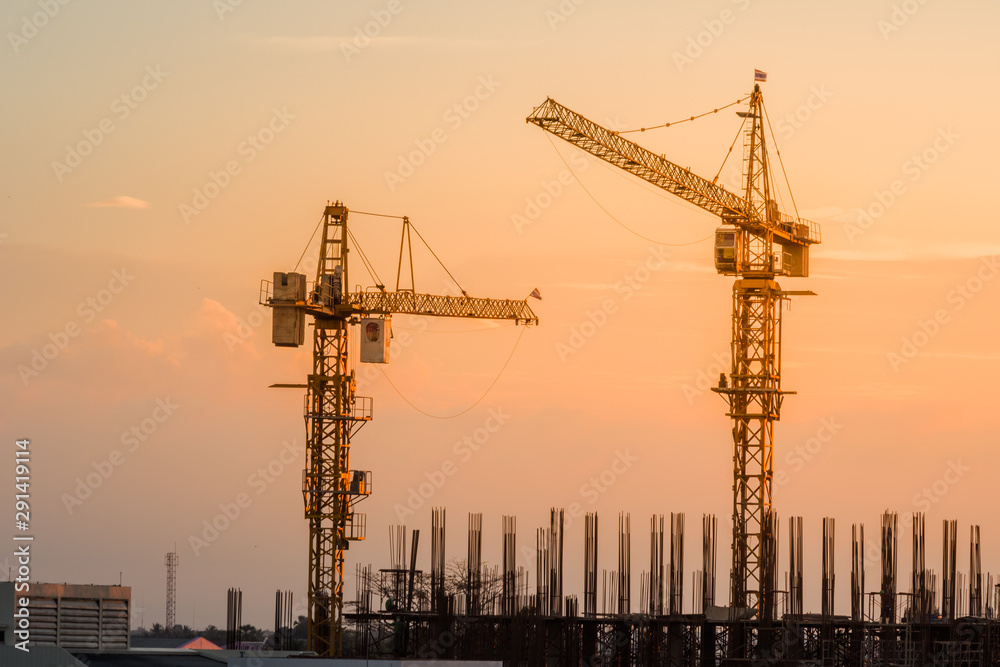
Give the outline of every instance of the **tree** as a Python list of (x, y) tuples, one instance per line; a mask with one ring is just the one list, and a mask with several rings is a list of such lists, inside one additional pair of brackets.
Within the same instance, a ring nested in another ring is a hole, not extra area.
[(292, 632), (292, 637), (295, 639), (307, 640), (307, 629), (308, 621), (307, 617), (303, 615), (299, 615), (294, 625)]
[(186, 625), (176, 624), (170, 633), (170, 637), (181, 638), (193, 638), (197, 636), (196, 631)]
[[(446, 563), (444, 580), (445, 594), (450, 595), (464, 594), (470, 605), (474, 596), (476, 585), (476, 573), (470, 573), (465, 559), (453, 558)], [(488, 610), (494, 605), (498, 604), (503, 592), (503, 579), (498, 567), (490, 568), (487, 563), (483, 563), (478, 574), (478, 597), (479, 601), (478, 610), (469, 610), (482, 612)]]
[(246, 624), (240, 627), (241, 636), (242, 642), (262, 642), (265, 638), (265, 632), (262, 630), (250, 624)]

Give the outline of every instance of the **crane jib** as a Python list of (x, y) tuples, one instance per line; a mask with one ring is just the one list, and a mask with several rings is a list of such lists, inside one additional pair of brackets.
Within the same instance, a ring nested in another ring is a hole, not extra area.
[(526, 120), (596, 156), (676, 195), (716, 215), (756, 236), (771, 232), (782, 244), (803, 245), (819, 242), (818, 224), (782, 214), (775, 210), (761, 211), (745, 199), (710, 181), (624, 138), (620, 134), (607, 129), (549, 98), (530, 115)]

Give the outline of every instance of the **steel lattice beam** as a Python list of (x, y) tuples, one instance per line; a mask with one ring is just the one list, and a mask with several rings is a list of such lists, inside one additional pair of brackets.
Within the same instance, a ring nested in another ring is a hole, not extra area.
[(365, 314), (404, 314), (483, 319), (512, 320), (526, 324), (538, 324), (538, 318), (524, 300), (503, 300), (462, 296), (431, 295), (408, 292), (357, 292), (346, 295), (347, 307)]
[[(618, 133), (607, 129), (547, 97), (525, 120), (600, 158), (755, 234), (770, 231), (784, 243), (795, 244), (811, 244), (819, 241), (819, 227), (814, 223), (779, 213), (769, 216), (752, 202), (624, 138)], [(754, 178), (760, 178), (765, 165), (751, 172)]]
[(594, 155), (668, 191), (720, 217), (749, 217), (750, 212), (742, 198), (715, 184), (655, 154), (548, 98), (544, 103), (534, 110), (527, 120)]

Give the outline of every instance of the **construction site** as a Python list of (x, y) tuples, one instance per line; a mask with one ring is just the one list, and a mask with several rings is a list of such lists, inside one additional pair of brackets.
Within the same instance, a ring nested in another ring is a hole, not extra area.
[(1, 251), (12, 303), (0, 348), (10, 368), (1, 384), (15, 481), (6, 581), (0, 583), (0, 667), (263, 667), (456, 664), (514, 667), (1000, 667), (1000, 541), (996, 494), (996, 299), (984, 287), (1000, 270), (1000, 242), (987, 200), (999, 141), (994, 121), (997, 3), (856, 2), (835, 8), (804, 3), (586, 3), (582, 0), (497, 3), (275, 3), (77, 3), (18, 0), (7, 11), (11, 155)]
[[(261, 287), (261, 303), (273, 309), (273, 343), (284, 348), (312, 344), (313, 364), (306, 383), (280, 386), (306, 389), (307, 460), (303, 480), (305, 516), (309, 523), (309, 649), (324, 657), (502, 661), (506, 665), (769, 665), (891, 666), (1000, 664), (1000, 579), (982, 571), (979, 526), (961, 527), (952, 519), (928, 528), (920, 511), (902, 517), (886, 510), (876, 530), (852, 523), (850, 576), (839, 583), (850, 587), (850, 609), (835, 610), (835, 521), (823, 519), (821, 572), (806, 567), (803, 555), (803, 519), (786, 509), (784, 523), (772, 498), (775, 429), (787, 391), (781, 385), (782, 306), (793, 297), (816, 296), (809, 290), (784, 290), (776, 280), (810, 275), (809, 248), (821, 242), (820, 225), (777, 208), (778, 174), (783, 174), (759, 84), (767, 75), (757, 71), (753, 91), (730, 105), (743, 121), (733, 146), (742, 141), (742, 182), (738, 194), (700, 176), (547, 98), (525, 120), (572, 145), (719, 218), (712, 258), (717, 273), (733, 277), (731, 367), (711, 390), (723, 398), (732, 429), (732, 531), (728, 581), (717, 582), (718, 537), (716, 516), (702, 516), (702, 560), (693, 568), (685, 602), (685, 514), (652, 515), (648, 536), (634, 545), (644, 567), (633, 581), (631, 515), (617, 515), (617, 562), (598, 564), (598, 515), (586, 513), (584, 544), (564, 543), (565, 508), (551, 508), (550, 523), (518, 542), (515, 516), (503, 516), (501, 557), (484, 558), (482, 514), (467, 515), (467, 552), (458, 572), (446, 572), (446, 508), (433, 509), (429, 573), (416, 566), (427, 538), (400, 525), (390, 528), (391, 553), (388, 567), (349, 562), (347, 548), (374, 528), (355, 507), (372, 492), (372, 471), (351, 467), (350, 442), (371, 418), (371, 399), (356, 396), (350, 331), (358, 325), (361, 363), (388, 363), (393, 314), (511, 321), (525, 327), (540, 324), (527, 302), (470, 297), (468, 293), (422, 294), (414, 288), (412, 234), (423, 240), (408, 218), (403, 217), (395, 289), (378, 281), (368, 290), (348, 292), (348, 252), (354, 250), (374, 279), (376, 275), (348, 228), (350, 208), (339, 201), (326, 205), (320, 226), (318, 269), (314, 281), (299, 273), (277, 273)], [(821, 613), (804, 613), (805, 581), (821, 582)], [(583, 582), (564, 581), (566, 559), (583, 564)], [(927, 531), (943, 536), (940, 562), (925, 548)], [(959, 571), (958, 544), (968, 531), (968, 571)], [(899, 542), (912, 541), (912, 568), (899, 564)], [(517, 564), (525, 548), (534, 552), (534, 568)], [(344, 598), (349, 572), (356, 580), (354, 600)], [(314, 326), (311, 344), (306, 342), (307, 316)], [(787, 568), (779, 570), (779, 555), (787, 550)], [(680, 122), (720, 112), (719, 107)]]

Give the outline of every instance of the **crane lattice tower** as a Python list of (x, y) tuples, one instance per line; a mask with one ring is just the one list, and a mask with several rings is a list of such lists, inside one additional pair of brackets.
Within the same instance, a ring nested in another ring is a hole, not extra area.
[(165, 563), (167, 570), (166, 603), (166, 616), (165, 629), (168, 634), (172, 633), (174, 627), (176, 623), (175, 615), (176, 609), (176, 574), (179, 563), (179, 555), (175, 552), (171, 552), (165, 555)]

